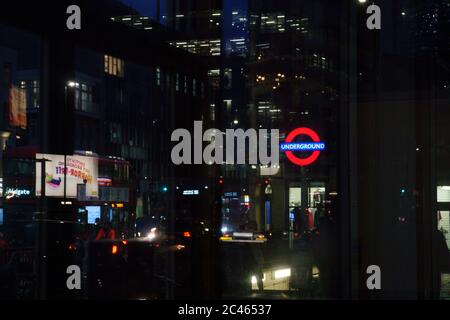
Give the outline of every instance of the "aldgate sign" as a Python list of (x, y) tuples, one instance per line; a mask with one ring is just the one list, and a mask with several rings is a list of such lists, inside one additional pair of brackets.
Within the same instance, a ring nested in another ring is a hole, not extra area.
[[(245, 131), (241, 129), (228, 129), (224, 132), (218, 129), (209, 129), (203, 132), (202, 121), (194, 121), (194, 136), (186, 129), (177, 129), (172, 133), (171, 142), (179, 142), (172, 147), (171, 158), (174, 165), (189, 164), (246, 164), (267, 166), (270, 172), (266, 171), (266, 175), (272, 175), (277, 173), (279, 169), (279, 151), (284, 152), (289, 160), (296, 165), (303, 166), (311, 165), (317, 160), (325, 145), (314, 130), (307, 128), (298, 128), (289, 133), (284, 143), (279, 144), (279, 129), (273, 129), (269, 131), (265, 129), (249, 129)], [(312, 142), (297, 142), (293, 141), (300, 136), (306, 136)], [(302, 157), (298, 154), (310, 152), (310, 156)]]
[(31, 197), (33, 193), (33, 190), (26, 188), (19, 188), (7, 187), (5, 190), (5, 197), (6, 199), (19, 198), (24, 198)]

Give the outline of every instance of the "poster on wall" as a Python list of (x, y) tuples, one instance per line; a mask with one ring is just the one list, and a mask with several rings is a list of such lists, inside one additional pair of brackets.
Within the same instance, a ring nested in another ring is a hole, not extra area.
[[(45, 196), (52, 197), (64, 197), (64, 183), (66, 186), (66, 197), (71, 198), (77, 198), (78, 185), (86, 185), (86, 198), (93, 199), (98, 198), (99, 193), (97, 180), (98, 176), (98, 160), (94, 157), (90, 157), (74, 155), (70, 155), (66, 156), (66, 167), (64, 164), (64, 155), (40, 154), (36, 154), (36, 159), (46, 159), (45, 164)], [(36, 196), (41, 196), (42, 191), (41, 184), (41, 162), (36, 162)], [(64, 181), (64, 172), (66, 169), (66, 181)]]
[(9, 91), (9, 101), (8, 105), (9, 121), (10, 126), (19, 128), (26, 129), (27, 124), (27, 120), (26, 107), (27, 106), (26, 99), (26, 91), (23, 89), (13, 86)]

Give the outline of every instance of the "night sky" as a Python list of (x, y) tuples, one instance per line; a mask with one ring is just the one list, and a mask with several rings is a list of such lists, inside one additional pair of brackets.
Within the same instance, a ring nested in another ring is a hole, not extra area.
[(124, 3), (131, 6), (141, 14), (146, 16), (153, 17), (154, 17), (156, 10), (156, 0), (120, 0)]

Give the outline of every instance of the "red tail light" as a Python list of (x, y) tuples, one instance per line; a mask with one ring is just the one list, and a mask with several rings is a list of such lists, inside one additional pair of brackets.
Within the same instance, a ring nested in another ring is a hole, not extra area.
[(189, 231), (185, 231), (183, 234), (184, 237), (186, 238), (190, 238), (191, 237), (191, 233)]
[(118, 246), (117, 245), (113, 245), (112, 248), (112, 253), (113, 255), (118, 253)]

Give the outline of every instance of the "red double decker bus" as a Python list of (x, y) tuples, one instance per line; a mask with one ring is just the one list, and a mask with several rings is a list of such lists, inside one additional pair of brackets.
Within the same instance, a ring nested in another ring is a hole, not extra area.
[[(29, 147), (20, 147), (7, 150), (3, 155), (3, 186), (0, 200), (2, 215), (0, 230), (2, 238), (2, 247), (0, 251), (0, 265), (11, 271), (11, 297), (32, 298), (36, 296), (37, 279), (42, 276), (42, 272), (51, 272), (51, 270), (63, 270), (57, 273), (64, 275), (63, 269), (71, 264), (84, 265), (86, 244), (96, 239), (100, 229), (107, 227), (115, 230), (115, 243), (123, 243), (129, 235), (133, 235), (136, 208), (135, 181), (131, 164), (123, 159), (111, 157), (102, 157), (86, 152), (76, 152), (71, 156), (39, 154), (37, 148)], [(92, 167), (94, 174), (89, 175), (91, 187), (94, 191), (86, 192), (88, 180), (80, 164), (84, 158)], [(66, 283), (60, 279), (55, 279), (47, 284), (56, 288), (47, 288), (52, 292), (61, 292), (67, 294), (60, 285)], [(46, 164), (43, 171), (41, 166), (43, 162), (42, 158), (50, 158), (54, 161), (52, 165)], [(63, 168), (67, 157), (72, 157), (74, 166)], [(64, 193), (59, 193), (65, 182), (75, 184), (64, 186)], [(93, 257), (89, 261), (98, 261)], [(42, 269), (43, 264), (49, 267)], [(40, 186), (45, 183), (45, 189)]]
[[(4, 226), (15, 220), (32, 220), (44, 213), (47, 219), (78, 223), (85, 231), (82, 236), (89, 239), (94, 229), (103, 224), (110, 224), (115, 230), (118, 238), (127, 238), (134, 224), (136, 205), (136, 183), (130, 163), (123, 159), (115, 157), (101, 157), (89, 152), (78, 151), (69, 157), (93, 158), (96, 167), (94, 177), (96, 181), (89, 181), (94, 187), (96, 196), (86, 194), (86, 180), (83, 173), (66, 179), (67, 186), (63, 186), (65, 180), (60, 178), (64, 171), (58, 172), (58, 167), (45, 164), (46, 168), (45, 178), (47, 191), (42, 197), (41, 192), (41, 158), (64, 157), (63, 155), (42, 155), (37, 152), (37, 148), (31, 147), (19, 147), (5, 151), (3, 159), (3, 192), (2, 196), (3, 222)], [(60, 185), (64, 190), (64, 194), (55, 192), (49, 185)], [(61, 175), (56, 179), (51, 173), (52, 169)], [(71, 193), (67, 190), (77, 190)], [(69, 175), (70, 169), (65, 171)]]

